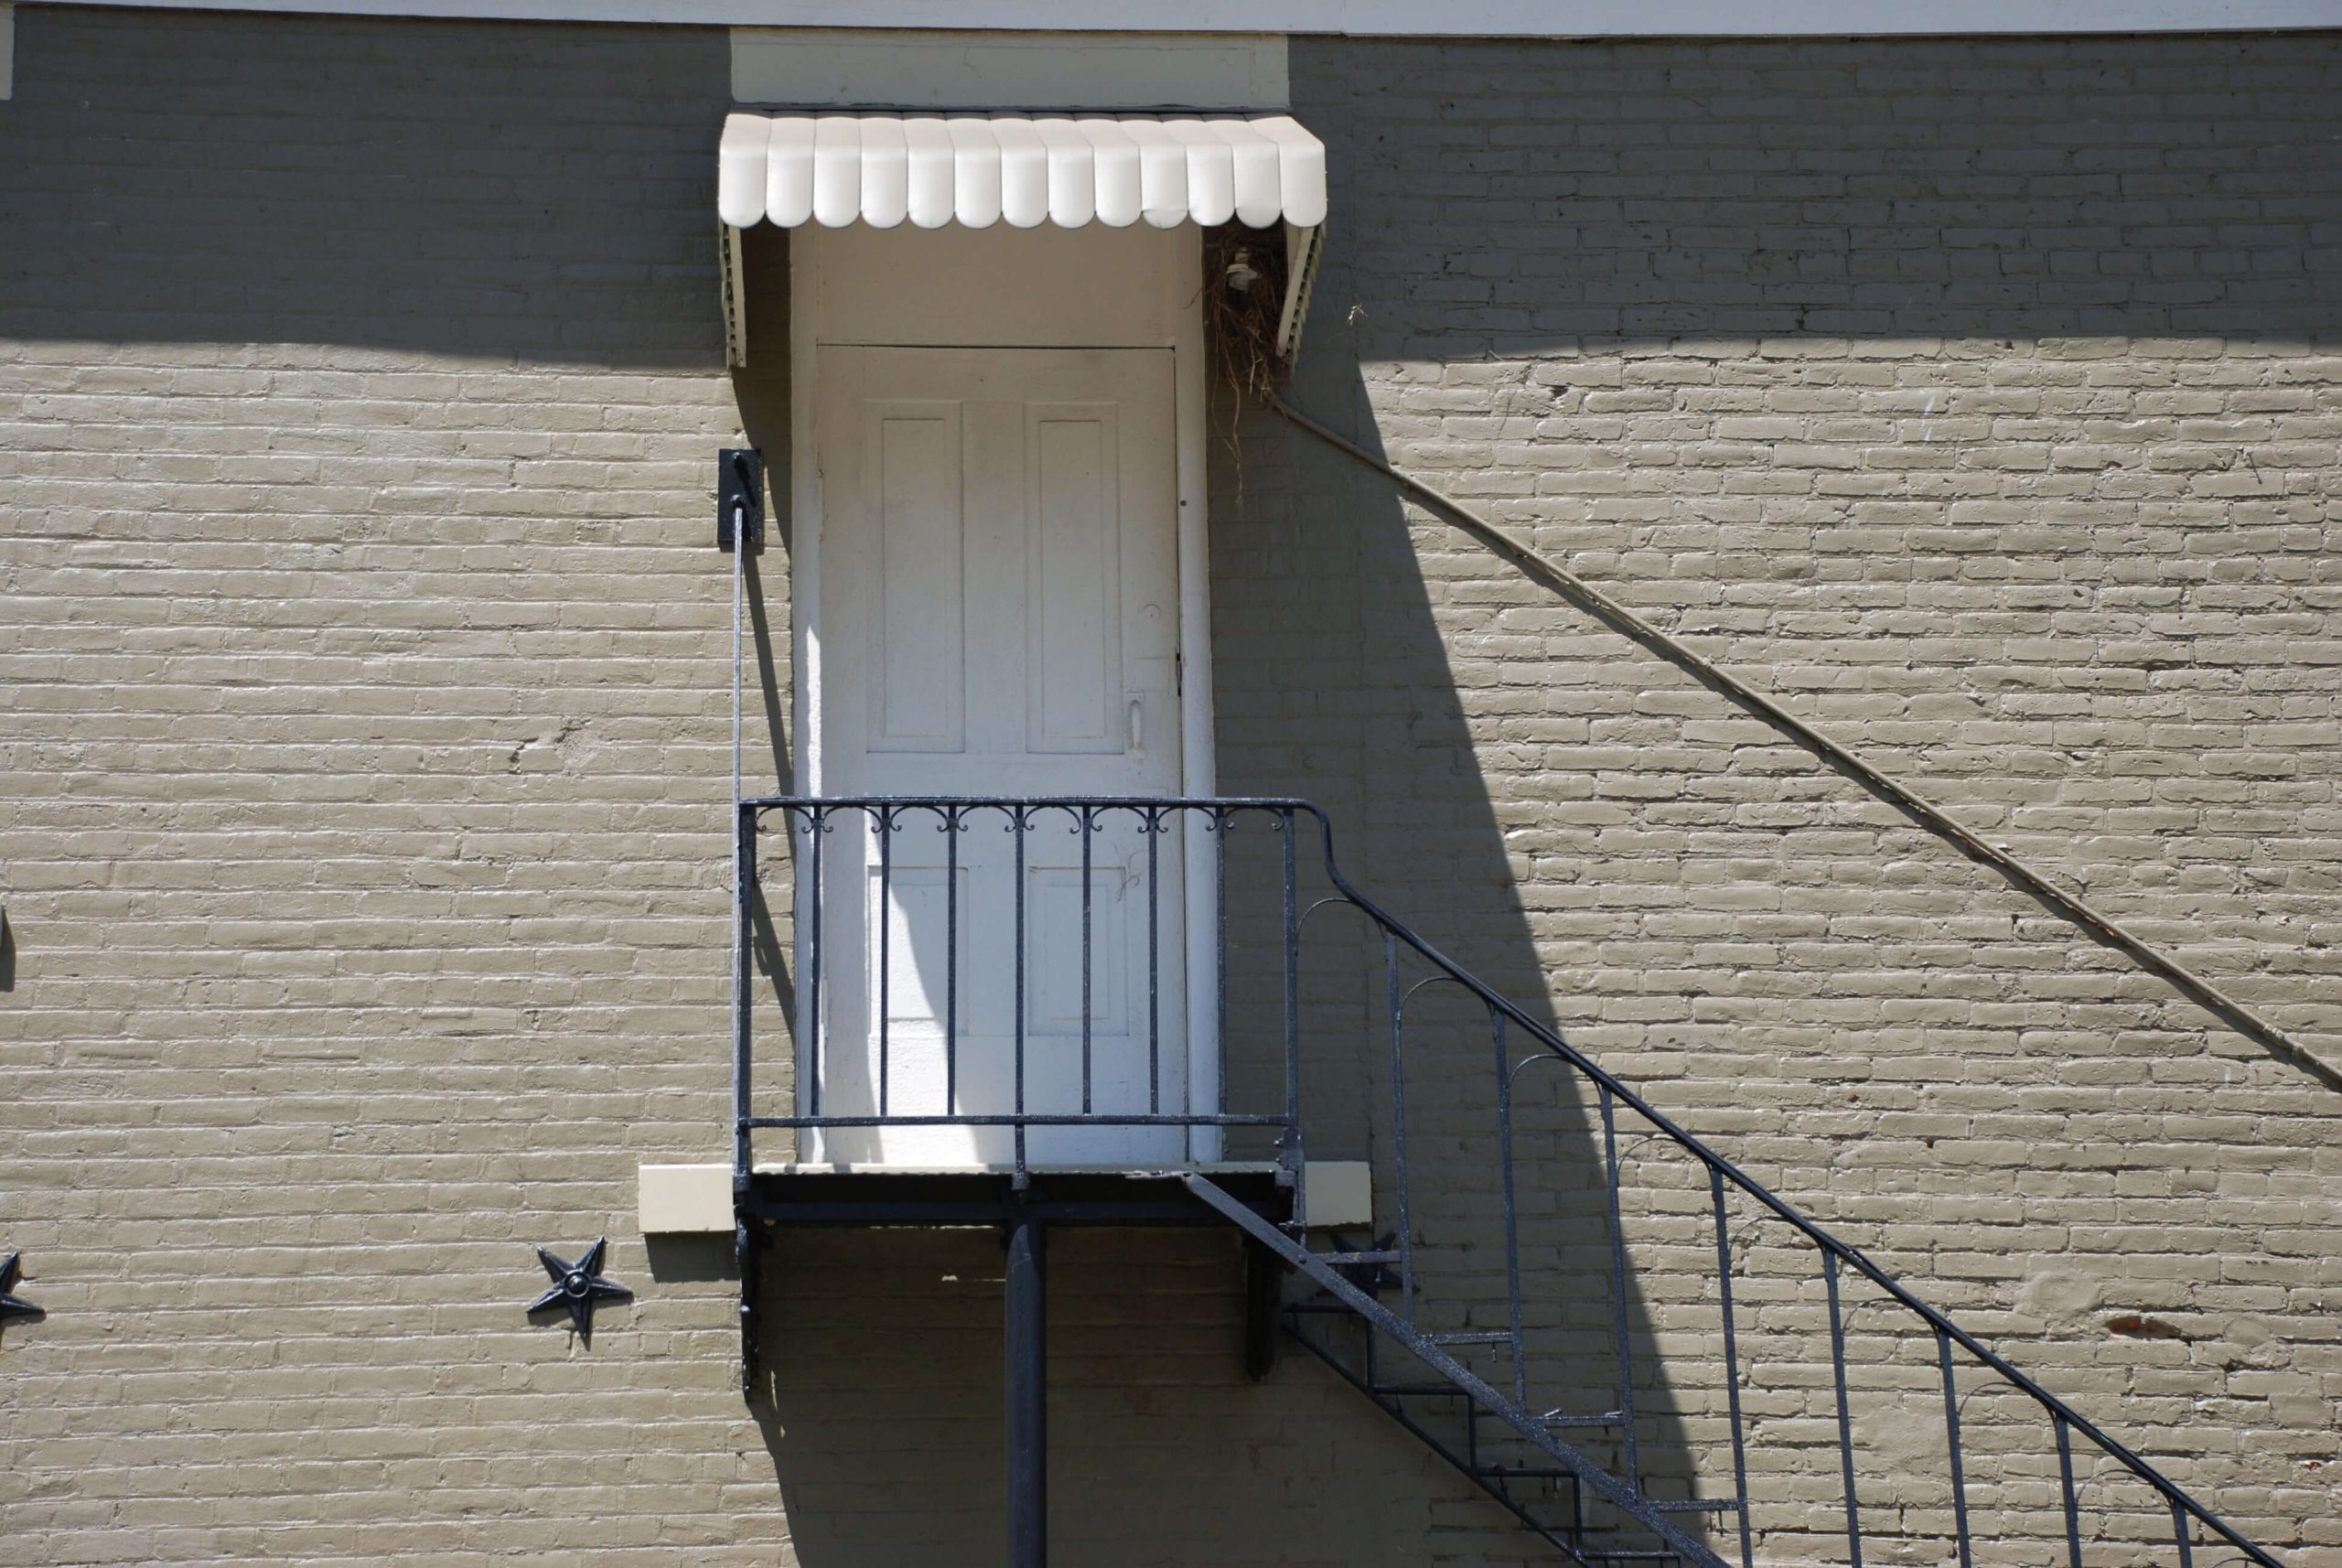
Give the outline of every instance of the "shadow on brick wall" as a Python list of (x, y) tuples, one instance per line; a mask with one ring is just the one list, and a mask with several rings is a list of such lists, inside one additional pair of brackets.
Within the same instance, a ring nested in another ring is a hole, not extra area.
[(723, 329), (715, 306), (714, 143), (727, 102), (727, 38), (721, 28), (562, 27), (335, 18), (223, 21), (213, 16), (26, 6), (17, 13), (16, 91), (0, 118), (0, 338), (132, 342), (304, 343), (517, 360), (721, 371)]

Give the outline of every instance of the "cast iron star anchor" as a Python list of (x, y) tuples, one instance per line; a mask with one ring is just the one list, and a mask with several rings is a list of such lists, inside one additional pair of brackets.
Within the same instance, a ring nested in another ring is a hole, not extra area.
[(39, 1307), (13, 1294), (20, 1274), (20, 1251), (11, 1251), (0, 1263), (0, 1322), (17, 1317), (38, 1317), (45, 1315)]
[(538, 1258), (555, 1284), (529, 1306), (531, 1313), (558, 1305), (565, 1308), (580, 1336), (590, 1336), (594, 1302), (603, 1299), (630, 1299), (631, 1291), (601, 1274), (607, 1241), (603, 1237), (575, 1263), (562, 1260), (544, 1248), (537, 1248)]

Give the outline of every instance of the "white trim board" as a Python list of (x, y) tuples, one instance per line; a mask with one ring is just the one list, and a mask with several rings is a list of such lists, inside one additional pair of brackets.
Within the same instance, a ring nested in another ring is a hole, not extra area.
[(1175, 106), (1206, 111), (1288, 109), (1286, 40), (1283, 35), (1015, 33), (737, 27), (731, 30), (732, 94), (736, 102), (795, 105), (885, 105), (908, 109), (1017, 109), (1062, 104), (1098, 110), (1132, 110)]
[[(2342, 0), (1908, 0), (1889, 9), (1872, 0), (1457, 0), (1435, 8), (1413, 0), (1192, 0), (1178, 30), (1200, 34), (1332, 34), (1368, 37), (1509, 37), (1537, 38), (1952, 36), (2306, 30), (2342, 27)], [(301, 14), (719, 26), (985, 31), (1064, 31), (1069, 18), (1061, 0), (56, 0), (81, 5)], [(1166, 16), (1159, 0), (1090, 0), (1080, 31), (1160, 33)]]

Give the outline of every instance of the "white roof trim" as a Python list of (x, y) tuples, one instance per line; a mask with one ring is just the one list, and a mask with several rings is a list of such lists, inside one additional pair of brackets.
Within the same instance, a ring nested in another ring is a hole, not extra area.
[[(1460, 0), (1434, 7), (1413, 0), (1192, 0), (1176, 17), (1177, 32), (1333, 34), (1371, 37), (1526, 37), (1531, 38), (1949, 36), (2292, 30), (2342, 27), (2342, 0), (1905, 0), (1889, 6), (1867, 0)], [(947, 9), (929, 0), (59, 0), (62, 3), (153, 8), (599, 22), (976, 31), (1064, 31), (1069, 13), (1061, 0), (959, 0)], [(1160, 0), (1090, 0), (1080, 16), (1082, 31), (1163, 33), (1169, 19)]]
[(731, 227), (870, 224), (874, 227), (1039, 227), (1217, 224), (1235, 219), (1253, 227), (1320, 225), (1327, 210), (1324, 144), (1289, 116), (734, 113), (727, 116), (719, 146), (718, 215)]
[(731, 29), (732, 97), (736, 102), (937, 112), (1027, 111), (1042, 106), (1076, 104), (1095, 112), (1264, 113), (1290, 108), (1286, 37), (1280, 35), (994, 32), (737, 27)]

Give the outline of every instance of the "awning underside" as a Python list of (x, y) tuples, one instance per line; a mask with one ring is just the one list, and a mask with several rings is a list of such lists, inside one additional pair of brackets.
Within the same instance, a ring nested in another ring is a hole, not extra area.
[(1181, 224), (1317, 227), (1327, 216), (1324, 145), (1289, 116), (790, 114), (732, 113), (726, 121), (720, 146), (718, 215), (731, 227), (801, 224), (987, 228), (999, 221), (1018, 228)]

